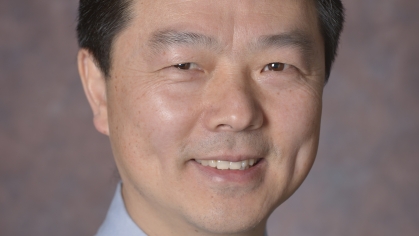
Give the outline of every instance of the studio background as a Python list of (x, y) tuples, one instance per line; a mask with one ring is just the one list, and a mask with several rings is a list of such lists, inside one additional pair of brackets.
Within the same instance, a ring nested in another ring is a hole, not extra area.
[[(418, 0), (343, 0), (347, 10), (347, 18), (339, 52), (330, 80), (325, 89), (321, 137), (317, 159), (310, 174), (299, 190), (272, 215), (268, 227), (270, 236), (391, 236), (396, 235), (419, 236), (419, 4)], [(67, 235), (93, 235), (104, 218), (118, 181), (108, 139), (95, 130), (92, 123), (92, 114), (82, 89), (76, 66), (77, 43), (75, 33), (77, 0), (0, 0), (0, 235), (24, 236)]]

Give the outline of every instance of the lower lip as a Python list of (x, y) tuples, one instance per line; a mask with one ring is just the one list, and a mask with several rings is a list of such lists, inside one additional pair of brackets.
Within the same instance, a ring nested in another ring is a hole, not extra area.
[(221, 170), (211, 167), (202, 165), (193, 160), (190, 161), (193, 166), (198, 170), (200, 174), (209, 179), (210, 181), (220, 183), (231, 183), (244, 184), (255, 181), (261, 180), (265, 172), (264, 170), (266, 167), (266, 161), (263, 159), (261, 159), (253, 166), (248, 169), (244, 170)]

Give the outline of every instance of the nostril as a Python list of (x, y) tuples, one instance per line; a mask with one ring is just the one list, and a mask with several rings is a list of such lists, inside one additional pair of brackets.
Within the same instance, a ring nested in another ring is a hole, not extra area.
[(227, 130), (231, 130), (234, 128), (230, 125), (226, 124), (219, 124), (217, 127), (217, 129)]

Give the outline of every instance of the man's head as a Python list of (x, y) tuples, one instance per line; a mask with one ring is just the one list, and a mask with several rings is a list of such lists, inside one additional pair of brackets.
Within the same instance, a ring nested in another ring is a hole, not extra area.
[(186, 235), (196, 232), (208, 235), (221, 234), (235, 234), (252, 235), (261, 233), (271, 212), (297, 189), (307, 175), (316, 156), (319, 134), (323, 86), (335, 54), (343, 19), (341, 1), (271, 0), (242, 0), (216, 1), (198, 0), (108, 1), (84, 1), (80, 5), (79, 39), (81, 48), (79, 55), (79, 68), (85, 90), (94, 113), (94, 122), (97, 129), (110, 137), (116, 163), (123, 182), (123, 196), (129, 213), (146, 233), (161, 235)]

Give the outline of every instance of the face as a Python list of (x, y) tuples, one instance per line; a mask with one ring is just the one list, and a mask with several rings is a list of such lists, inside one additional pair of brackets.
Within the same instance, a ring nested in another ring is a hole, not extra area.
[(134, 1), (131, 23), (116, 38), (113, 46), (110, 78), (84, 86), (99, 101), (90, 103), (95, 111), (95, 125), (101, 132), (109, 134), (115, 158), (123, 183), (123, 195), (129, 213), (145, 232), (161, 231), (156, 235), (170, 235), (174, 232), (214, 234), (240, 233), (247, 235), (263, 232), (267, 218), (271, 212), (297, 189), (307, 174), (315, 158), (318, 143), (324, 75), (324, 51), (314, 1), (292, 0), (232, 0), (228, 1), (184, 0)]

